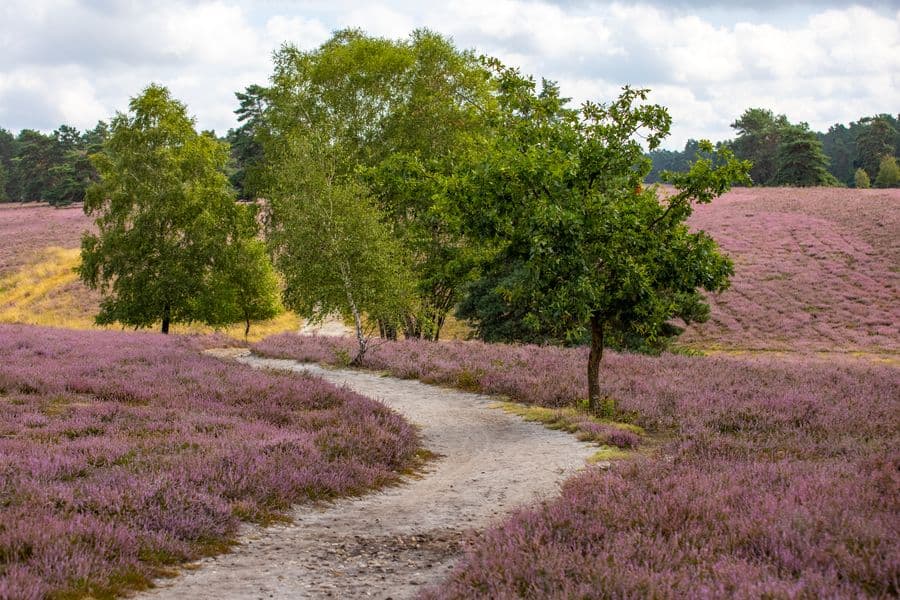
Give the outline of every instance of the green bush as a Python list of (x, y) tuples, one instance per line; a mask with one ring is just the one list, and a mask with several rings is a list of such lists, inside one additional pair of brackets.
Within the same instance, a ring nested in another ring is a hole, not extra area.
[(895, 157), (890, 155), (886, 155), (881, 160), (878, 173), (875, 182), (876, 187), (882, 188), (897, 187), (900, 183), (900, 168)]
[(855, 172), (854, 179), (856, 188), (866, 189), (871, 188), (870, 179), (866, 171), (862, 168), (858, 168)]

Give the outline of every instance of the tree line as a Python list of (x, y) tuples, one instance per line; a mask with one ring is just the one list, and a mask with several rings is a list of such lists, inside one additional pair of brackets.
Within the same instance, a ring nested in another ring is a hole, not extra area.
[(107, 136), (107, 124), (101, 121), (93, 129), (82, 132), (68, 125), (62, 125), (50, 134), (44, 134), (35, 130), (25, 129), (15, 135), (0, 127), (0, 201), (44, 201), (57, 206), (83, 201), (87, 187), (97, 180), (97, 173), (89, 156), (99, 151)]
[[(752, 108), (745, 111), (731, 126), (737, 132), (734, 139), (719, 142), (717, 146), (730, 148), (737, 157), (752, 161), (751, 178), (754, 185), (771, 186), (802, 186), (895, 187), (900, 186), (900, 168), (897, 161), (900, 153), (900, 115), (881, 114), (863, 118), (848, 125), (835, 124), (825, 133), (811, 131), (807, 123), (791, 123), (785, 115), (776, 115), (770, 109)], [(682, 151), (655, 150), (648, 153), (654, 165), (648, 177), (648, 182), (659, 182), (661, 173), (666, 170), (680, 170), (699, 156), (701, 151), (696, 140), (690, 139)]]
[[(186, 106), (159, 85), (149, 85), (110, 121), (102, 144), (91, 160), (97, 176), (85, 193), (84, 210), (96, 220), (96, 232), (83, 235), (80, 277), (103, 294), (98, 322), (168, 329), (171, 323), (198, 321), (215, 324), (266, 318), (285, 307), (314, 322), (336, 313), (353, 322), (358, 348), (351, 362), (360, 363), (375, 336), (438, 340), (446, 317), (456, 309), (482, 339), (589, 345), (587, 376), (591, 409), (603, 409), (598, 381), (603, 349), (611, 344), (656, 349), (680, 331), (672, 322), (704, 321), (710, 312), (702, 292), (725, 289), (734, 268), (710, 236), (685, 225), (696, 203), (708, 203), (737, 183), (749, 183), (750, 162), (736, 158), (731, 149), (698, 141), (698, 157), (685, 168), (662, 176), (675, 190), (662, 196), (644, 182), (652, 167), (645, 144), (653, 151), (669, 133), (672, 121), (666, 108), (649, 102), (649, 90), (624, 87), (616, 99), (573, 106), (554, 82), (527, 77), (497, 60), (457, 49), (447, 38), (423, 29), (399, 40), (371, 37), (358, 30), (343, 30), (313, 51), (286, 44), (274, 55), (274, 70), (267, 85), (253, 85), (238, 94), (240, 127), (230, 132), (231, 151), (242, 157), (240, 169), (233, 168), (228, 145), (209, 132), (198, 132)], [(235, 186), (258, 201), (238, 204)]]

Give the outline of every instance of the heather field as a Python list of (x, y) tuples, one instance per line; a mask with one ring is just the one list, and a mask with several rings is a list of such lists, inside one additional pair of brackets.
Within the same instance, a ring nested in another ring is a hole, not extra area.
[(201, 347), (223, 343), (223, 339), (64, 330), (0, 324), (0, 598), (28, 599), (102, 596), (145, 585), (149, 579), (186, 560), (228, 549), (242, 520), (265, 523), (280, 518), (292, 504), (362, 492), (396, 481), (399, 472), (412, 466), (418, 438), (411, 426), (379, 403), (317, 379), (261, 372), (198, 354)]
[(900, 189), (866, 190), (831, 188), (738, 188), (709, 204), (698, 207), (690, 223), (709, 232), (734, 260), (736, 266), (731, 288), (713, 300), (711, 321), (690, 327), (678, 343), (702, 349), (899, 353), (900, 345)]
[[(709, 597), (893, 597), (900, 591), (900, 429), (900, 369), (841, 356), (827, 360), (813, 356), (697, 357), (666, 355), (658, 358), (611, 353), (601, 369), (602, 391), (615, 401), (617, 417), (644, 427), (657, 441), (638, 458), (617, 464), (609, 471), (589, 470), (569, 481), (560, 498), (519, 512), (493, 529), (468, 554), (447, 583), (428, 592), (432, 598)], [(406, 341), (379, 345), (365, 361), (367, 367), (400, 376), (509, 396), (519, 401), (553, 407), (570, 405), (587, 395), (583, 378), (586, 350), (457, 342), (440, 344)], [(339, 364), (352, 346), (352, 341), (280, 335), (253, 346), (260, 354)]]
[[(900, 351), (900, 269), (900, 189), (866, 190), (831, 188), (737, 188), (709, 205), (698, 206), (691, 223), (710, 232), (736, 262), (731, 289), (712, 299), (712, 317), (708, 323), (691, 325), (677, 343), (697, 350), (748, 351), (852, 352), (875, 354), (894, 360)], [(35, 204), (21, 206), (0, 204), (0, 234), (6, 242), (0, 250), (0, 321), (91, 329), (99, 298), (80, 283), (71, 269), (78, 264), (80, 233), (91, 225), (78, 207), (61, 209)], [(287, 313), (275, 319), (255, 325), (251, 332), (256, 340), (280, 331), (296, 331), (300, 323), (294, 314)], [(444, 332), (446, 338), (467, 335), (465, 326)], [(176, 326), (176, 332), (205, 332), (203, 328)], [(227, 332), (239, 336), (239, 328)]]

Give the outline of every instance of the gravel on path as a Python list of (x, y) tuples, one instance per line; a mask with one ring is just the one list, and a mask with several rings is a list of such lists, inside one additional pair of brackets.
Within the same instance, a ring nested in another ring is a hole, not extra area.
[(585, 465), (585, 461), (596, 449), (566, 433), (554, 431), (491, 408), (494, 398), (361, 371), (328, 369), (290, 360), (263, 358), (231, 350), (217, 353), (257, 368), (284, 370), (314, 375), (382, 402), (421, 428), (424, 448), (438, 455), (420, 475), (406, 478), (402, 484), (356, 498), (343, 499), (326, 505), (297, 505), (290, 515), (292, 523), (265, 527), (245, 526), (238, 544), (230, 553), (198, 561), (175, 578), (161, 580), (142, 597), (162, 599), (379, 598), (412, 598), (424, 585), (442, 580), (458, 559), (467, 540), (512, 509), (557, 495), (560, 483)]

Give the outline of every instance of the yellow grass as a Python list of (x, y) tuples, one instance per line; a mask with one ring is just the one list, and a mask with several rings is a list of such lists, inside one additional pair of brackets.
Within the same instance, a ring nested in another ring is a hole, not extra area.
[(63, 293), (64, 288), (71, 287), (77, 289), (78, 276), (73, 269), (79, 264), (79, 249), (48, 247), (31, 263), (19, 271), (0, 278), (0, 322), (9, 322), (77, 328), (88, 328), (92, 326), (92, 319), (84, 311), (77, 308), (73, 294)]
[[(118, 326), (97, 326), (93, 319), (98, 310), (98, 296), (85, 288), (74, 271), (80, 260), (80, 250), (76, 248), (47, 247), (33, 261), (18, 271), (0, 278), (0, 323), (17, 323), (79, 329), (100, 329), (121, 328)], [(248, 340), (256, 341), (270, 335), (287, 331), (298, 331), (302, 321), (292, 312), (285, 312), (275, 318), (264, 321), (252, 322)], [(217, 329), (199, 324), (174, 324), (171, 328), (172, 333), (210, 333), (218, 331), (239, 339), (243, 339), (244, 323)]]

